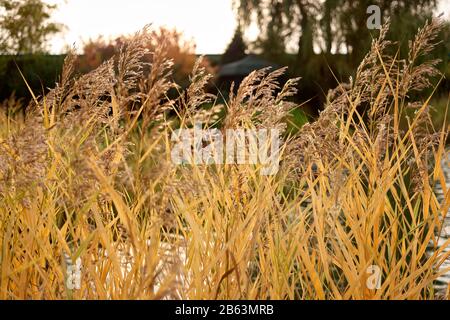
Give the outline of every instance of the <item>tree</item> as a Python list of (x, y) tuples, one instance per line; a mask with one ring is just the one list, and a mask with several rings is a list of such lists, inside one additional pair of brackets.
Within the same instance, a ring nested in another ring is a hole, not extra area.
[(325, 0), (323, 4), (323, 15), (320, 21), (320, 27), (322, 34), (324, 46), (322, 49), (322, 51), (328, 54), (332, 53), (333, 44), (338, 48), (340, 44), (340, 36), (337, 31), (335, 25), (336, 27), (336, 15), (337, 7), (339, 4), (339, 0)]
[(0, 52), (8, 54), (28, 54), (41, 53), (46, 51), (48, 42), (50, 36), (60, 32), (62, 29), (62, 25), (50, 21), (51, 14), (58, 6), (45, 3), (41, 0), (0, 0)]
[(243, 39), (242, 31), (241, 30), (240, 26), (238, 26), (231, 42), (222, 56), (221, 60), (221, 64), (225, 64), (233, 62), (241, 59), (245, 57), (246, 55), (246, 51), (247, 47)]
[(234, 0), (232, 5), (236, 8), (239, 21), (247, 28), (252, 22), (252, 17), (256, 14), (256, 21), (261, 31), (258, 41), (260, 49), (269, 48), (272, 50), (285, 51), (287, 45), (293, 40), (297, 43), (297, 55), (296, 64), (299, 65), (308, 60), (313, 53), (314, 31), (316, 27), (316, 22), (315, 17), (318, 11), (318, 5), (320, 1), (316, 0)]
[[(382, 24), (390, 17), (391, 25), (388, 38), (400, 40), (400, 54), (403, 58), (407, 52), (408, 39), (412, 39), (418, 28), (426, 19), (430, 17), (437, 4), (437, 0), (357, 0), (233, 0), (233, 4), (238, 20), (244, 29), (256, 22), (260, 30), (260, 34), (255, 42), (248, 45), (258, 48), (264, 57), (281, 65), (288, 65), (291, 76), (301, 76), (304, 80), (301, 84), (302, 99), (308, 99), (309, 103), (319, 106), (325, 97), (324, 92), (338, 84), (336, 79), (346, 79), (352, 74), (370, 47), (373, 38), (378, 37), (378, 29), (369, 30), (367, 23), (370, 16), (367, 11), (368, 7), (376, 4), (380, 9)], [(314, 53), (320, 49), (319, 55)]]
[(269, 16), (271, 17), (266, 26), (263, 26), (260, 22), (260, 28), (263, 30), (255, 43), (255, 48), (261, 50), (264, 57), (270, 61), (274, 61), (281, 63), (286, 50), (286, 38), (289, 38), (290, 30), (285, 27), (284, 9), (281, 3), (275, 1), (270, 8)]
[(401, 38), (408, 39), (431, 13), (437, 4), (437, 0), (382, 0), (376, 1), (368, 0), (233, 0), (233, 5), (237, 12), (238, 20), (247, 28), (255, 17), (261, 33), (257, 41), (258, 47), (264, 50), (285, 52), (287, 47), (293, 43), (297, 43), (296, 66), (304, 66), (314, 53), (313, 47), (321, 48), (322, 52), (330, 54), (334, 47), (338, 53), (344, 47), (344, 53), (349, 53), (356, 64), (370, 45), (373, 34), (366, 26), (367, 16), (367, 8), (374, 3), (379, 6), (384, 18), (390, 17), (392, 25), (391, 30), (395, 38)]

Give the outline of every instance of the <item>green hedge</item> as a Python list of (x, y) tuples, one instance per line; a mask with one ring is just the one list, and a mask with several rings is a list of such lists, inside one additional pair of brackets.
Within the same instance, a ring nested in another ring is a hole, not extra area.
[(10, 96), (15, 91), (16, 97), (30, 99), (31, 95), (19, 71), (20, 70), (36, 96), (40, 95), (49, 88), (53, 88), (60, 75), (65, 55), (32, 55), (10, 56), (4, 55), (0, 57), (0, 101), (2, 101)]
[[(28, 55), (14, 56), (0, 55), (0, 102), (8, 98), (14, 91), (17, 98), (31, 99), (31, 95), (18, 69), (19, 67), (35, 95), (40, 95), (49, 88), (53, 88), (60, 75), (65, 55)], [(303, 78), (300, 83), (301, 91), (303, 98), (310, 96), (318, 97), (323, 96), (323, 92), (327, 92), (328, 88), (335, 87), (337, 82), (332, 77), (328, 68), (328, 64), (332, 64), (332, 69), (342, 78), (338, 80), (346, 81), (348, 76), (353, 71), (347, 64), (346, 56), (337, 56), (337, 55), (326, 57), (322, 55), (318, 55), (313, 58), (309, 64), (309, 74), (308, 69), (302, 70), (301, 75)], [(438, 66), (445, 76), (436, 92), (436, 96), (447, 96), (450, 89), (449, 78), (450, 80), (450, 54), (441, 54), (436, 56), (444, 61)], [(431, 93), (432, 89), (429, 89), (427, 93)], [(437, 79), (432, 83), (437, 83)]]

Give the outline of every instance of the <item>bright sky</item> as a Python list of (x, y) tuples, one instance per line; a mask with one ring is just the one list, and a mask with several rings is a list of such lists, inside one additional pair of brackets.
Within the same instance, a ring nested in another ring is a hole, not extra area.
[[(75, 43), (77, 47), (82, 47), (82, 39), (96, 38), (100, 35), (113, 38), (118, 35), (133, 33), (149, 23), (158, 26), (174, 27), (183, 33), (186, 39), (192, 38), (197, 45), (197, 53), (222, 53), (232, 38), (236, 25), (236, 20), (232, 9), (231, 0), (86, 0), (45, 0), (49, 3), (59, 3), (59, 9), (53, 14), (54, 21), (64, 23), (67, 28), (64, 34), (55, 38), (52, 42), (52, 52), (57, 53), (63, 51), (64, 46)], [(450, 18), (450, 0), (440, 0), (439, 12), (444, 12), (445, 17)], [(254, 27), (248, 34), (249, 38), (254, 38), (257, 31)]]
[(222, 53), (231, 39), (236, 27), (236, 21), (232, 9), (231, 0), (101, 0), (47, 0), (48, 3), (59, 3), (59, 10), (54, 13), (53, 20), (64, 23), (68, 30), (61, 36), (56, 37), (52, 43), (52, 52), (61, 51), (65, 44), (71, 44), (76, 43), (79, 48), (81, 44), (81, 39), (95, 38), (99, 35), (112, 37), (122, 34), (130, 34), (140, 29), (146, 24), (151, 23), (155, 26), (166, 26), (170, 28), (174, 27), (183, 33), (186, 39), (193, 39), (197, 45), (197, 53)]

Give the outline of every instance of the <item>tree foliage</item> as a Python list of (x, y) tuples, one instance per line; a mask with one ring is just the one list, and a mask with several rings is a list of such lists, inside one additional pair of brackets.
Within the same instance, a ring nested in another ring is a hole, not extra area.
[(45, 3), (41, 0), (0, 0), (0, 52), (4, 54), (27, 54), (42, 53), (46, 51), (48, 43), (49, 37), (61, 31), (62, 25), (50, 21), (52, 12), (56, 9), (56, 5), (52, 5)]
[[(158, 48), (162, 48), (166, 51), (166, 56), (173, 61), (174, 65), (173, 72), (174, 81), (182, 87), (187, 86), (189, 82), (189, 76), (194, 65), (197, 59), (195, 52), (195, 43), (184, 38), (181, 32), (174, 29), (161, 28), (151, 30), (150, 38), (151, 40), (148, 44), (148, 51), (153, 52)], [(106, 40), (101, 37), (96, 39), (92, 39), (85, 43), (83, 49), (83, 55), (79, 60), (78, 68), (81, 72), (86, 73), (96, 68), (103, 62), (113, 57), (120, 49), (133, 36), (123, 35), (113, 40)], [(202, 64), (212, 73), (214, 72), (205, 58)], [(149, 55), (144, 57), (145, 62), (152, 62), (152, 56)]]
[(233, 5), (236, 10), (239, 21), (244, 27), (248, 27), (253, 21), (257, 22), (261, 33), (256, 42), (258, 48), (264, 51), (279, 52), (284, 53), (291, 47), (295, 47), (297, 54), (296, 61), (298, 66), (309, 60), (314, 53), (314, 49), (319, 50), (323, 53), (350, 53), (352, 58), (356, 58), (356, 64), (361, 54), (367, 51), (370, 46), (371, 40), (376, 35), (365, 26), (368, 16), (366, 11), (369, 5), (375, 4), (380, 7), (384, 20), (390, 16), (392, 23), (392, 33), (395, 38), (408, 39), (426, 19), (431, 16), (432, 11), (437, 5), (436, 0), (383, 0), (377, 1), (365, 0), (233, 0)]
[[(255, 42), (249, 43), (250, 49), (260, 54), (268, 60), (281, 65), (289, 65), (290, 76), (300, 76), (304, 79), (301, 83), (302, 99), (318, 107), (326, 97), (326, 91), (352, 75), (366, 52), (370, 49), (372, 40), (379, 36), (379, 30), (367, 28), (367, 22), (371, 14), (367, 12), (368, 6), (375, 5), (380, 7), (381, 25), (390, 19), (390, 31), (386, 37), (399, 40), (394, 50), (399, 49), (399, 57), (407, 60), (408, 40), (412, 38), (419, 27), (432, 17), (437, 5), (438, 0), (357, 0), (233, 0), (233, 6), (239, 22), (242, 26), (244, 31), (256, 22), (260, 32)], [(440, 38), (442, 42), (433, 54), (433, 58), (446, 60), (446, 36), (441, 32)], [(439, 64), (441, 71), (446, 68)]]
[(247, 46), (243, 38), (242, 32), (240, 26), (236, 29), (236, 30), (232, 40), (228, 46), (221, 59), (221, 64), (224, 64), (233, 62), (241, 59), (245, 57), (246, 55)]
[[(335, 21), (330, 22), (336, 24), (340, 30), (335, 32), (336, 37), (341, 37), (341, 42), (344, 46), (346, 52), (350, 53), (353, 60), (359, 61), (367, 50), (370, 48), (371, 40), (375, 35), (366, 26), (368, 15), (366, 11), (368, 6), (373, 5), (375, 1), (369, 0), (352, 1), (348, 0), (335, 0), (336, 8)], [(375, 2), (380, 7), (383, 20), (385, 21), (389, 18), (391, 23), (390, 34), (390, 38), (398, 39), (405, 52), (408, 45), (408, 41), (417, 31), (418, 27), (424, 24), (425, 20), (431, 18), (433, 9), (437, 6), (437, 0), (418, 0), (414, 1), (406, 0), (382, 0)]]
[(255, 18), (261, 32), (257, 42), (257, 46), (264, 51), (269, 48), (274, 52), (284, 52), (289, 43), (293, 41), (297, 42), (298, 52), (298, 60), (305, 60), (313, 54), (313, 43), (315, 24), (314, 18), (317, 13), (318, 9), (317, 1), (313, 0), (234, 0), (233, 5), (237, 12), (239, 21), (245, 26), (249, 26)]

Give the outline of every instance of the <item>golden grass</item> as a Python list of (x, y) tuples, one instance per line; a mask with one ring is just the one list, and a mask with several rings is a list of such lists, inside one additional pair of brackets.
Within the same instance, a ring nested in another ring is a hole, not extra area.
[[(318, 120), (284, 140), (280, 171), (274, 176), (260, 176), (261, 167), (253, 165), (173, 165), (170, 156), (170, 134), (175, 127), (189, 127), (201, 113), (203, 122), (213, 124), (218, 110), (200, 113), (201, 105), (212, 98), (202, 90), (209, 78), (199, 64), (194, 67), (191, 86), (176, 99), (169, 99), (166, 92), (175, 86), (170, 80), (170, 62), (164, 60), (164, 49), (155, 52), (149, 75), (139, 60), (145, 53), (140, 45), (146, 41), (146, 31), (139, 32), (117, 57), (90, 74), (77, 79), (71, 77), (74, 56), (69, 55), (58, 86), (44, 97), (32, 99), (26, 119), (10, 111), (0, 116), (0, 299), (431, 299), (438, 298), (432, 283), (439, 276), (438, 268), (449, 255), (443, 252), (450, 242), (437, 249), (437, 233), (450, 206), (450, 193), (447, 189), (445, 203), (438, 203), (433, 190), (434, 182), (445, 178), (438, 164), (444, 152), (447, 129), (446, 124), (435, 131), (425, 117), (430, 99), (421, 102), (409, 101), (408, 92), (424, 87), (426, 76), (433, 75), (432, 64), (415, 66), (415, 56), (432, 47), (433, 34), (439, 23), (434, 21), (423, 28), (412, 45), (409, 62), (387, 56), (383, 50), (390, 44), (384, 40), (385, 27), (350, 84), (343, 84), (329, 94), (329, 100)], [(222, 128), (284, 128), (283, 118), (295, 105), (284, 100), (295, 93), (295, 81), (290, 82), (277, 94), (279, 70), (269, 74), (264, 70), (251, 74), (227, 103)], [(64, 254), (81, 259), (81, 288), (72, 290), (66, 285), (67, 271)], [(368, 268), (373, 265), (381, 269), (381, 288), (372, 290), (367, 286)], [(405, 109), (415, 108), (414, 118), (405, 119)], [(169, 118), (168, 109), (177, 115)]]

